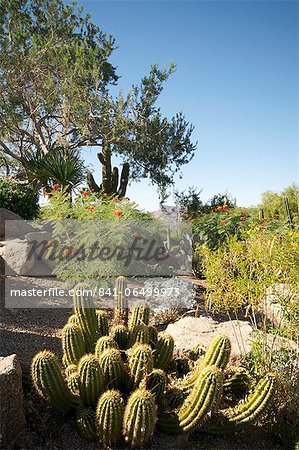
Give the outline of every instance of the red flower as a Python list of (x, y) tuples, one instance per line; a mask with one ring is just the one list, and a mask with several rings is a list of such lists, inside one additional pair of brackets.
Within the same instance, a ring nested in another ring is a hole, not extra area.
[(247, 213), (247, 211), (248, 210), (245, 209), (241, 210), (241, 213), (244, 215), (248, 214)]
[(86, 191), (85, 191), (81, 193), (81, 196), (86, 197), (90, 194)]
[(59, 189), (60, 187), (61, 186), (57, 183), (56, 182), (53, 186), (53, 190), (55, 191)]
[(117, 197), (113, 198), (111, 200), (115, 202), (121, 200)]
[(222, 206), (218, 206), (217, 209), (218, 213), (219, 212), (223, 211), (223, 207)]
[(92, 205), (89, 205), (87, 208), (88, 211), (92, 211), (96, 208)]
[(123, 215), (123, 212), (120, 210), (117, 210), (113, 211), (113, 213), (115, 216), (119, 216)]

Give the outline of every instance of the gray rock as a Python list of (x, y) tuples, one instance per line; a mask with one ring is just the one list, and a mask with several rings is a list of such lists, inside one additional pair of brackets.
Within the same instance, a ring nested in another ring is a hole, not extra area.
[(5, 238), (5, 221), (10, 221), (8, 233), (10, 237), (20, 237), (24, 238), (25, 234), (34, 230), (26, 221), (22, 219), (22, 217), (16, 214), (5, 208), (0, 208), (0, 238)]
[(26, 424), (24, 411), (23, 400), (22, 377), (22, 372), (21, 367), (16, 355), (14, 354), (9, 356), (0, 358), (0, 401), (1, 405), (0, 412), (0, 432), (2, 437), (1, 440), (2, 447), (9, 446), (17, 437), (24, 428)]
[(6, 275), (30, 275), (32, 269), (34, 265), (34, 257), (30, 255), (31, 245), (26, 240), (14, 239), (6, 241), (6, 246), (5, 244), (3, 255), (2, 255), (6, 265), (5, 267)]

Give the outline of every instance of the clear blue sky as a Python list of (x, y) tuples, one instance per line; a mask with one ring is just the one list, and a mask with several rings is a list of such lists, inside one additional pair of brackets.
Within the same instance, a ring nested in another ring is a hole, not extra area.
[[(116, 38), (117, 49), (110, 60), (118, 67), (118, 72), (122, 77), (118, 85), (125, 90), (133, 83), (137, 83), (154, 62), (164, 65), (174, 60), (178, 67), (165, 86), (160, 102), (163, 111), (170, 116), (181, 109), (195, 126), (194, 139), (198, 141), (198, 149), (192, 162), (183, 167), (183, 179), (177, 179), (176, 187), (181, 191), (191, 185), (203, 189), (202, 198), (206, 200), (216, 193), (228, 191), (237, 198), (238, 204), (245, 206), (256, 204), (265, 190), (280, 190), (298, 179), (298, 3), (285, 1), (209, 1), (114, 1), (80, 0), (79, 4), (92, 14), (93, 21)], [(129, 188), (128, 195), (146, 209), (153, 210), (158, 208), (158, 199), (155, 188), (149, 186), (147, 182), (133, 183)], [(99, 165), (95, 157), (90, 155), (87, 159), (98, 172)], [(171, 197), (167, 203), (173, 204)]]

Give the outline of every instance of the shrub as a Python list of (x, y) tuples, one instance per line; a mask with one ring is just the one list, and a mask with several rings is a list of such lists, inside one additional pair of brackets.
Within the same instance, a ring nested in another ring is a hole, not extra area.
[(12, 179), (3, 176), (0, 180), (0, 208), (6, 208), (15, 213), (19, 215), (24, 219), (29, 220), (36, 218), (39, 212), (39, 206), (38, 201), (39, 197), (38, 192), (32, 185)]

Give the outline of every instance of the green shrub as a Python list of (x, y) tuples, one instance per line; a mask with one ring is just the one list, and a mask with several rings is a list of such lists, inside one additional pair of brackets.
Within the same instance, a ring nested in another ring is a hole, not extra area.
[(0, 208), (5, 208), (19, 215), (24, 219), (29, 220), (36, 218), (39, 212), (39, 208), (38, 199), (39, 198), (38, 191), (31, 185), (23, 182), (19, 182), (13, 179), (2, 177), (0, 180)]

